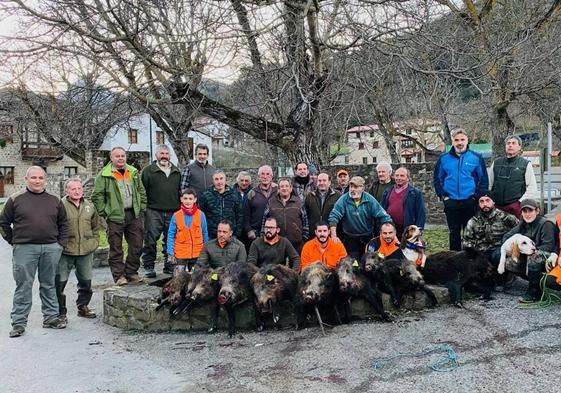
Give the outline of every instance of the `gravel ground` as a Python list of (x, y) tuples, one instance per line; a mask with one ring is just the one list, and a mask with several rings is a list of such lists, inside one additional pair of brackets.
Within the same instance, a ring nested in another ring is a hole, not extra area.
[[(70, 315), (69, 328), (59, 331), (42, 329), (38, 289), (34, 288), (34, 304), (26, 334), (17, 340), (8, 338), (12, 294), (14, 285), (11, 275), (11, 249), (3, 241), (0, 245), (0, 285), (2, 325), (0, 332), (0, 369), (2, 392), (189, 392), (388, 392), (528, 392), (557, 391), (558, 385), (551, 373), (561, 366), (560, 305), (540, 310), (520, 310), (515, 308), (516, 298), (523, 290), (524, 282), (520, 280), (508, 293), (498, 293), (492, 301), (469, 300), (463, 310), (447, 306), (421, 312), (399, 314), (394, 323), (360, 322), (327, 330), (324, 338), (319, 328), (313, 327), (300, 331), (243, 332), (233, 339), (228, 339), (225, 331), (212, 335), (200, 333), (141, 334), (124, 332), (102, 323), (100, 319), (88, 320)], [(435, 372), (428, 367), (442, 358), (442, 354), (395, 359), (376, 371), (372, 366), (373, 359), (399, 353), (418, 353), (444, 343), (450, 344), (457, 354), (460, 367), (450, 372)], [(95, 269), (96, 292), (92, 304), (101, 311), (101, 291), (111, 283), (108, 269)], [(67, 290), (69, 306), (75, 301), (75, 279), (73, 277)]]

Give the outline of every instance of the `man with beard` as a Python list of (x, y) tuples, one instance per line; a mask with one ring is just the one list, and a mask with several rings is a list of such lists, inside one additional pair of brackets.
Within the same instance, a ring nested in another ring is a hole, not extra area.
[(264, 236), (255, 240), (251, 245), (247, 261), (254, 264), (259, 267), (266, 265), (281, 264), (286, 265), (288, 260), (288, 266), (296, 270), (299, 270), (300, 257), (288, 239), (279, 235), (280, 229), (278, 226), (277, 221), (273, 216), (266, 219), (264, 227)]
[(305, 243), (302, 250), (300, 261), (300, 271), (302, 271), (308, 266), (315, 262), (319, 261), (326, 265), (329, 269), (334, 269), (342, 258), (346, 257), (347, 255), (346, 249), (342, 243), (333, 241), (330, 237), (330, 233), (329, 224), (325, 221), (321, 221), (317, 223), (314, 233), (315, 233), (315, 238)]
[(496, 266), (500, 261), (492, 259), (494, 251), (501, 247), (504, 234), (508, 232), (518, 224), (518, 219), (512, 215), (496, 208), (493, 198), (493, 194), (489, 191), (485, 191), (478, 199), (478, 212), (468, 222), (465, 229), (462, 244), (462, 249), (472, 248), (485, 253), (492, 261)]
[(186, 166), (181, 173), (181, 183), (180, 187), (182, 191), (188, 188), (193, 189), (196, 193), (196, 195), (201, 196), (205, 190), (213, 185), (212, 176), (217, 169), (208, 162), (209, 150), (207, 145), (200, 143), (195, 148), (195, 158), (194, 162)]
[(173, 274), (173, 266), (168, 260), (166, 242), (170, 221), (175, 211), (179, 210), (179, 190), (181, 178), (180, 170), (170, 162), (170, 153), (168, 145), (158, 145), (155, 154), (156, 159), (153, 163), (143, 169), (141, 177), (147, 196), (147, 207), (144, 218), (144, 228), (145, 232), (144, 245), (142, 252), (142, 261), (146, 278), (156, 278), (155, 265), (157, 240), (162, 236), (164, 264), (163, 274)]
[(380, 227), (383, 223), (392, 221), (391, 218), (372, 195), (364, 191), (364, 178), (356, 176), (351, 179), (349, 192), (341, 196), (335, 205), (329, 216), (329, 223), (331, 231), (331, 239), (335, 242), (341, 242), (337, 236), (337, 226), (341, 221), (344, 238), (344, 244), (348, 254), (359, 261), (364, 252), (366, 245), (373, 236), (374, 232), (374, 228)]
[(197, 260), (197, 264), (205, 267), (209, 266), (214, 269), (235, 262), (246, 262), (247, 256), (244, 245), (237, 239), (233, 235), (232, 223), (227, 220), (223, 220), (218, 224), (217, 231), (217, 238), (209, 241), (203, 248), (202, 252)]
[(444, 210), (449, 230), (449, 238), (450, 250), (461, 251), (461, 233), (465, 228), (469, 220), (475, 214), (475, 202), (483, 192), (488, 189), (488, 178), (484, 160), (480, 154), (469, 149), (468, 135), (464, 129), (455, 129), (452, 133), (452, 147), (449, 152), (441, 154), (436, 164), (433, 175), (433, 183), (437, 196), (444, 202)]
[(331, 187), (331, 183), (329, 175), (326, 173), (319, 173), (317, 180), (317, 189), (311, 192), (306, 196), (305, 203), (305, 207), (308, 217), (309, 227), (313, 229), (318, 221), (326, 221), (337, 200), (338, 200), (341, 195), (338, 191), (334, 191)]
[(293, 184), (292, 186), (294, 195), (299, 197), (304, 202), (306, 195), (310, 192), (313, 187), (313, 183), (311, 182), (307, 163), (303, 162), (299, 162), (295, 167), (295, 175), (293, 179)]
[(374, 238), (367, 244), (365, 252), (368, 253), (378, 253), (383, 255), (385, 259), (401, 259), (405, 258), (403, 253), (400, 247), (400, 243), (396, 235), (396, 228), (392, 223), (389, 222), (382, 224), (379, 236)]

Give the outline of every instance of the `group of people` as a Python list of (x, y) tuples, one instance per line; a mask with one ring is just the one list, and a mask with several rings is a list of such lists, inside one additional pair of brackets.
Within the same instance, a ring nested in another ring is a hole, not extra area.
[[(27, 188), (9, 198), (0, 216), (0, 233), (13, 248), (14, 277), (16, 282), (10, 337), (18, 337), (24, 333), (31, 304), (31, 290), (36, 270), (39, 274), (44, 328), (64, 328), (68, 322), (64, 290), (71, 270), (75, 267), (78, 284), (77, 312), (80, 317), (95, 318), (95, 312), (88, 307), (91, 296), (92, 256), (97, 247), (102, 217), (106, 223), (109, 252), (108, 262), (115, 284), (121, 286), (158, 276), (155, 269), (158, 240), (162, 237), (163, 273), (172, 274), (178, 269), (191, 270), (196, 263), (216, 268), (235, 261), (246, 261), (259, 266), (280, 263), (301, 271), (317, 260), (332, 268), (346, 255), (359, 259), (366, 252), (379, 252), (390, 258), (403, 258), (399, 238), (405, 227), (412, 224), (423, 228), (425, 224), (425, 205), (422, 192), (411, 184), (411, 176), (407, 168), (401, 166), (394, 172), (391, 165), (382, 163), (376, 166), (377, 179), (368, 186), (362, 176), (350, 176), (346, 168), (336, 171), (336, 184), (332, 185), (331, 176), (304, 162), (296, 163), (293, 178), (281, 178), (274, 184), (272, 167), (264, 165), (258, 169), (258, 182), (253, 188), (250, 174), (245, 171), (239, 173), (233, 186), (229, 186), (225, 172), (214, 167), (208, 161), (209, 148), (201, 144), (195, 147), (195, 160), (181, 170), (171, 162), (169, 149), (165, 144), (157, 147), (154, 161), (141, 171), (127, 164), (126, 151), (120, 147), (112, 148), (109, 162), (96, 177), (91, 202), (85, 198), (80, 178), (69, 179), (65, 185), (65, 195), (61, 200), (45, 191), (46, 172), (38, 166), (29, 167), (25, 177)], [(497, 252), (505, 237), (513, 233), (522, 233), (533, 239), (540, 250), (559, 253), (555, 224), (540, 216), (538, 204), (533, 198), (537, 188), (531, 164), (521, 156), (521, 140), (514, 135), (506, 139), (506, 157), (493, 161), (488, 175), (482, 157), (469, 149), (467, 132), (459, 128), (452, 133), (452, 149), (439, 158), (434, 171), (434, 186), (437, 196), (442, 199), (449, 229), (451, 250), (472, 247), (484, 252), (494, 261), (498, 259)], [(527, 264), (526, 275), (530, 282), (526, 300), (534, 300), (539, 294), (539, 278), (546, 267), (543, 261)], [(123, 237), (129, 247), (125, 259), (123, 255)], [(552, 276), (551, 286), (561, 281), (561, 268), (559, 278)], [(144, 277), (138, 275), (142, 260)]]

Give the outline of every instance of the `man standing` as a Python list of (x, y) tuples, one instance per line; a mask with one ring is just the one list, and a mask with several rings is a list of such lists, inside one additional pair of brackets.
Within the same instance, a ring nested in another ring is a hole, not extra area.
[(488, 178), (484, 161), (481, 155), (469, 149), (467, 133), (462, 129), (457, 129), (452, 132), (452, 147), (449, 152), (442, 154), (436, 163), (433, 176), (433, 183), (437, 196), (443, 200), (445, 213), (449, 230), (449, 236), (450, 250), (461, 251), (461, 233), (469, 220), (475, 214), (475, 201), (482, 193), (488, 189)]
[(173, 274), (173, 266), (169, 263), (166, 244), (168, 231), (171, 218), (179, 208), (179, 193), (181, 174), (178, 168), (169, 161), (170, 157), (169, 147), (165, 145), (159, 145), (156, 149), (156, 160), (142, 170), (141, 179), (146, 192), (147, 202), (144, 225), (145, 235), (142, 256), (145, 277), (152, 278), (156, 277), (155, 266), (157, 241), (163, 234), (162, 243), (162, 251), (164, 258), (163, 274)]
[(276, 220), (280, 229), (280, 235), (286, 237), (292, 244), (297, 251), (300, 251), (303, 244), (309, 237), (309, 231), (308, 220), (304, 205), (301, 199), (293, 194), (291, 182), (287, 177), (278, 181), (278, 192), (276, 196), (270, 200), (269, 204), (265, 209), (261, 232), (264, 232), (265, 218), (274, 217)]
[(233, 236), (232, 224), (227, 220), (223, 220), (218, 224), (217, 235), (217, 239), (211, 239), (204, 247), (196, 263), (202, 266), (209, 266), (214, 269), (235, 262), (246, 262), (247, 256), (244, 245)]
[(247, 201), (244, 207), (244, 224), (249, 242), (250, 242), (257, 238), (261, 230), (265, 210), (268, 205), (270, 200), (276, 196), (277, 192), (277, 185), (272, 182), (272, 168), (269, 166), (263, 166), (258, 169), (259, 183), (256, 187), (249, 191), (247, 195)]
[(79, 317), (90, 318), (95, 318), (97, 314), (88, 307), (93, 294), (91, 282), (92, 278), (92, 265), (94, 252), (99, 244), (99, 238), (100, 220), (93, 204), (84, 198), (82, 183), (79, 178), (68, 179), (65, 185), (65, 196), (62, 200), (68, 218), (69, 230), (69, 240), (64, 249), (59, 263), (55, 279), (56, 291), (59, 307), (59, 317), (67, 321), (66, 297), (64, 290), (68, 281), (70, 273), (74, 267), (77, 280), (77, 288), (78, 296), (76, 302)]
[(305, 207), (308, 218), (309, 227), (314, 229), (318, 221), (328, 221), (329, 215), (335, 204), (341, 195), (338, 191), (334, 191), (331, 187), (331, 183), (329, 175), (326, 173), (319, 173), (317, 180), (317, 190), (311, 192), (306, 196), (305, 203)]
[(417, 189), (409, 184), (410, 180), (410, 174), (407, 168), (401, 167), (395, 171), (394, 179), (396, 183), (391, 187), (387, 188), (382, 197), (381, 205), (391, 217), (396, 228), (398, 239), (402, 235), (404, 228), (410, 225), (415, 225), (421, 228), (425, 226), (425, 208), (422, 193)]
[(315, 234), (315, 238), (305, 243), (302, 250), (301, 256), (300, 271), (302, 271), (308, 266), (317, 261), (320, 261), (330, 269), (334, 269), (342, 258), (346, 257), (347, 253), (344, 246), (341, 242), (336, 242), (329, 238), (330, 229), (327, 222), (323, 221), (318, 222), (314, 231)]
[[(126, 164), (126, 151), (121, 147), (114, 147), (110, 155), (111, 162), (106, 165), (96, 177), (92, 200), (100, 216), (105, 218), (107, 222), (107, 235), (109, 246), (109, 256), (108, 260), (114, 281), (119, 286), (125, 285), (129, 282), (139, 282), (143, 280), (138, 274), (143, 238), (143, 227), (142, 218), (146, 209), (146, 193), (138, 172), (134, 167)], [(123, 236), (128, 243), (127, 261), (123, 262), (123, 251), (122, 246)]]
[(243, 229), (243, 209), (241, 201), (238, 196), (226, 183), (226, 178), (225, 173), (221, 170), (216, 170), (213, 175), (213, 187), (206, 190), (198, 200), (199, 208), (205, 213), (208, 227), (209, 238), (212, 239), (216, 238), (218, 223), (226, 219), (233, 225), (234, 235), (239, 238)]
[(519, 218), (520, 218), (520, 201), (523, 199), (534, 198), (538, 198), (537, 185), (533, 168), (531, 162), (521, 156), (522, 145), (521, 140), (518, 136), (512, 135), (505, 138), (505, 143), (506, 157), (502, 157), (495, 160), (492, 164), (489, 170), (489, 184), (495, 198), (496, 207)]
[(336, 229), (338, 223), (342, 222), (342, 229), (344, 236), (345, 248), (351, 257), (359, 260), (365, 250), (365, 246), (373, 236), (374, 228), (386, 222), (391, 222), (391, 218), (380, 205), (373, 196), (364, 191), (364, 178), (356, 176), (351, 179), (349, 192), (341, 196), (335, 205), (329, 217), (329, 223), (331, 231), (331, 239), (336, 242), (340, 241), (337, 236)]
[(274, 216), (266, 219), (264, 227), (264, 235), (254, 241), (251, 245), (247, 261), (248, 263), (252, 263), (259, 267), (266, 265), (277, 264), (286, 265), (288, 260), (288, 266), (296, 270), (299, 270), (300, 257), (288, 239), (279, 235), (280, 229)]
[(462, 248), (473, 248), (481, 252), (484, 252), (496, 266), (499, 262), (497, 256), (493, 257), (494, 250), (500, 249), (503, 242), (502, 240), (504, 235), (518, 224), (518, 219), (514, 216), (496, 208), (493, 198), (493, 193), (486, 191), (478, 198), (478, 211), (468, 222), (465, 228), (462, 243)]
[(379, 236), (374, 238), (366, 245), (366, 253), (378, 253), (383, 255), (385, 259), (403, 259), (405, 257), (400, 247), (400, 243), (396, 235), (396, 228), (391, 222), (387, 222), (381, 225), (380, 234)]
[(238, 194), (243, 205), (246, 201), (248, 192), (252, 189), (251, 176), (249, 172), (245, 171), (240, 171), (236, 179), (236, 183), (233, 187), (234, 191)]
[(336, 174), (337, 180), (337, 187), (335, 187), (335, 191), (339, 191), (342, 194), (348, 192), (349, 188), (349, 174), (347, 170), (343, 169), (339, 169)]
[(209, 149), (206, 145), (201, 143), (196, 145), (195, 150), (195, 158), (194, 162), (186, 166), (181, 173), (181, 191), (190, 188), (196, 191), (196, 195), (201, 196), (205, 190), (212, 185), (212, 176), (216, 169), (215, 167), (208, 163)]
[(373, 182), (369, 190), (369, 192), (378, 202), (382, 202), (383, 195), (385, 191), (393, 186), (394, 182), (391, 177), (393, 170), (390, 164), (386, 163), (381, 163), (376, 166), (377, 180)]
[(25, 178), (26, 190), (18, 192), (9, 197), (0, 215), (0, 234), (13, 248), (13, 274), (16, 284), (11, 315), (12, 323), (12, 329), (9, 333), (10, 337), (20, 337), (25, 331), (29, 314), (32, 304), (32, 288), (36, 272), (38, 272), (39, 288), (42, 303), (43, 323), (44, 328), (62, 329), (66, 327), (65, 321), (59, 317), (55, 285), (55, 275), (62, 251), (68, 239), (68, 224), (65, 208), (59, 198), (45, 191), (46, 174), (42, 167), (32, 166), (27, 170)]
[(296, 164), (295, 169), (295, 174), (293, 180), (293, 193), (300, 198), (302, 202), (313, 186), (313, 183), (311, 182), (307, 163), (301, 162)]

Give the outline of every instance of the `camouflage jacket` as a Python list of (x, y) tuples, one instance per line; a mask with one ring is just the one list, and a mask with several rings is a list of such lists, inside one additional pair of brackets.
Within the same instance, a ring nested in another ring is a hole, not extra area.
[(462, 244), (463, 248), (471, 247), (483, 252), (497, 248), (501, 246), (503, 235), (518, 224), (518, 219), (511, 215), (496, 208), (488, 215), (484, 215), (480, 210), (475, 216), (469, 220), (465, 229)]

